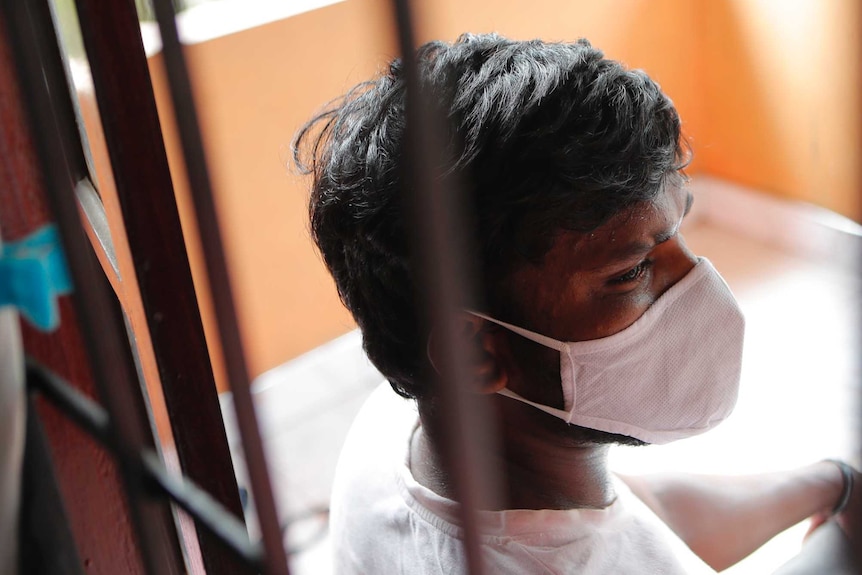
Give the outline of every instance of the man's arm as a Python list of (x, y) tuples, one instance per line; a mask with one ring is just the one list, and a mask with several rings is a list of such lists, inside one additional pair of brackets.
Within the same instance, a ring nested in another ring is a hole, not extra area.
[(843, 491), (843, 475), (834, 463), (824, 461), (791, 471), (741, 476), (714, 476), (676, 473), (621, 477), (637, 496), (655, 512), (703, 560), (719, 572), (747, 556), (780, 532), (817, 513), (827, 512), (833, 508)]

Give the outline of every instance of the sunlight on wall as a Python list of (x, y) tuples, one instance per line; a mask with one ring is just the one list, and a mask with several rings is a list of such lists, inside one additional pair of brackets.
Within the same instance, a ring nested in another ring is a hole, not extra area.
[(860, 108), (859, 7), (856, 1), (778, 0), (730, 0), (700, 4), (699, 27), (704, 31), (701, 38), (703, 118), (704, 126), (694, 143), (704, 171), (784, 197), (812, 202), (858, 220), (862, 214), (860, 207)]

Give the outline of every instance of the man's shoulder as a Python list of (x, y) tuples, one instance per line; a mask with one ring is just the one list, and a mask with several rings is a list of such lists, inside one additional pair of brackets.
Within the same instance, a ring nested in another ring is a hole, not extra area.
[(356, 573), (379, 572), (409, 573), (413, 571), (397, 568), (397, 562), (405, 556), (404, 547), (412, 538), (409, 526), (411, 512), (404, 495), (401, 474), (405, 473), (410, 436), (418, 423), (418, 414), (414, 402), (400, 397), (384, 382), (370, 394), (351, 425), (337, 465), (331, 500), (330, 529), (338, 573)]
[[(339, 463), (340, 467), (347, 464), (352, 464), (354, 455), (372, 456), (381, 459), (406, 455), (407, 442), (418, 420), (418, 413), (415, 401), (403, 398), (394, 393), (389, 384), (384, 381), (367, 398), (351, 425), (345, 441)], [(377, 447), (372, 451), (366, 448), (372, 445)]]
[(418, 421), (418, 414), (414, 402), (400, 397), (384, 382), (374, 390), (366, 400), (350, 427), (337, 464), (331, 502), (333, 521), (337, 522), (344, 518), (352, 520), (372, 520), (371, 513), (378, 501), (397, 494), (397, 477), (406, 460), (410, 436)]

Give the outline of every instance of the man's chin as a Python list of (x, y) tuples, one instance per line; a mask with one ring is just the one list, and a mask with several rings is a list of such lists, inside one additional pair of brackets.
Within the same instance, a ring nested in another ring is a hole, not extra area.
[(565, 432), (568, 438), (580, 445), (606, 445), (610, 444), (630, 446), (645, 446), (650, 444), (639, 439), (624, 435), (611, 433), (584, 427), (572, 424), (567, 424)]

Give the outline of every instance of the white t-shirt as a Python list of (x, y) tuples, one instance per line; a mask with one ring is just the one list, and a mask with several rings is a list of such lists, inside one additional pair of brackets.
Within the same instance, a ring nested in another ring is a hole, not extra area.
[[(466, 564), (455, 503), (416, 483), (408, 467), (410, 438), (419, 421), (414, 402), (397, 397), (385, 383), (368, 399), (351, 427), (338, 464), (332, 493), (330, 525), (336, 575), (439, 574), (464, 573)], [(615, 479), (616, 501), (606, 509), (480, 511), (482, 549), (489, 574), (624, 574), (669, 575), (714, 574), (621, 480)]]

